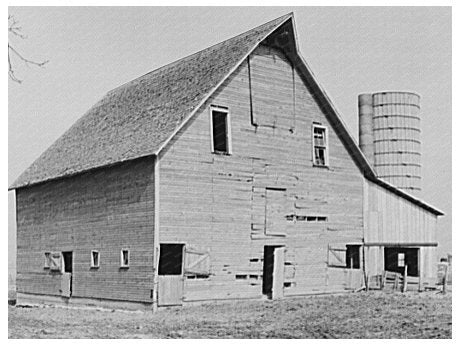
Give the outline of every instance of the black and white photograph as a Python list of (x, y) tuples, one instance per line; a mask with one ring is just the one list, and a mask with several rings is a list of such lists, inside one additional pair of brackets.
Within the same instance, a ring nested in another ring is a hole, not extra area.
[(8, 6), (8, 134), (8, 204), (4, 206), (8, 217), (8, 339), (169, 339), (452, 339), (452, 6), (137, 6)]

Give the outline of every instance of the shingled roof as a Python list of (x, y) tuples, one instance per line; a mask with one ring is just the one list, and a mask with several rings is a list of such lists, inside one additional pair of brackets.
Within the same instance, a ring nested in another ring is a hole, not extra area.
[(56, 141), (27, 169), (19, 177), (8, 189), (14, 189), (108, 165), (154, 154), (182, 123), (185, 119), (215, 87), (242, 59), (274, 30), (290, 18), (293, 14), (288, 14), (239, 35), (148, 73), (109, 92)]
[[(158, 154), (181, 127), (185, 125), (195, 112), (255, 48), (279, 28), (289, 22), (291, 33), (295, 36), (294, 14), (290, 13), (237, 36), (148, 73), (109, 92), (54, 143), (9, 187), (10, 190), (27, 186), (142, 157)], [(314, 89), (313, 95), (323, 110), (353, 159), (367, 179), (437, 215), (443, 215), (442, 211), (380, 179), (356, 143), (327, 94), (319, 84), (299, 51), (294, 36), (292, 49), (286, 52), (308, 84)]]

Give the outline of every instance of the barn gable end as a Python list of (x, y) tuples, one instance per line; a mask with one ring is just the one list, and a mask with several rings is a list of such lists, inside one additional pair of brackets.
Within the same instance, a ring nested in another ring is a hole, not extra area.
[[(234, 298), (260, 298), (263, 292), (264, 251), (271, 246), (282, 246), (285, 251), (283, 284), (285, 296), (317, 292), (340, 291), (355, 287), (347, 278), (346, 255), (347, 245), (363, 243), (363, 179), (360, 171), (301, 76), (283, 50), (275, 46), (269, 40), (263, 42), (209, 98), (159, 156), (160, 200), (160, 243), (178, 243), (210, 253), (211, 267), (209, 274), (198, 278), (193, 274), (185, 277), (183, 301)], [(217, 154), (212, 152), (212, 120), (211, 113), (212, 109), (225, 109), (229, 116), (232, 149), (230, 154)], [(328, 167), (313, 166), (313, 127), (316, 123), (328, 129)], [(329, 250), (338, 254), (342, 260), (327, 262)], [(355, 266), (362, 268), (362, 261)]]

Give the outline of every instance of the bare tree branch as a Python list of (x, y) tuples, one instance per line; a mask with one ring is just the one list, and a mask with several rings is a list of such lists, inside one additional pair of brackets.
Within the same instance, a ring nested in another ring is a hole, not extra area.
[(11, 19), (11, 23), (10, 21), (9, 26), (8, 31), (16, 36), (17, 36), (23, 39), (27, 38), (27, 36), (23, 34), (22, 33), (22, 27), (21, 27), (17, 25), (18, 23), (12, 15), (10, 15), (8, 16), (9, 22)]
[(21, 59), (26, 65), (32, 64), (40, 67), (44, 66), (47, 62), (48, 64), (48, 60), (40, 62), (33, 61), (28, 59), (24, 57), (13, 47), (9, 44), (8, 45), (8, 49)]
[[(31, 60), (25, 57), (20, 53), (8, 42), (8, 73), (11, 80), (18, 83), (23, 82), (15, 75), (15, 71), (12, 62), (12, 55), (16, 56), (20, 60), (27, 66), (34, 65), (39, 67), (43, 67), (49, 60), (39, 62)], [(8, 31), (10, 33), (14, 36), (18, 37), (22, 39), (26, 39), (28, 37), (22, 33), (22, 27), (18, 25), (18, 21), (12, 15), (8, 15), (9, 24)]]

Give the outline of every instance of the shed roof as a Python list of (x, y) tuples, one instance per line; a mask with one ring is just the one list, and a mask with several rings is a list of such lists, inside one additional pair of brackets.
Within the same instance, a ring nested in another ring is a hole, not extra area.
[[(15, 189), (142, 157), (158, 154), (194, 114), (197, 110), (255, 48), (279, 27), (290, 21), (290, 31), (295, 36), (294, 14), (290, 13), (215, 45), (150, 72), (109, 92), (56, 141), (28, 168), (27, 168), (8, 189)], [(349, 132), (326, 93), (321, 87), (298, 50), (296, 37), (293, 37), (293, 49), (287, 53), (305, 79), (315, 90), (314, 95), (355, 162), (366, 178), (438, 216), (443, 214), (440, 210), (378, 178), (375, 172)]]

